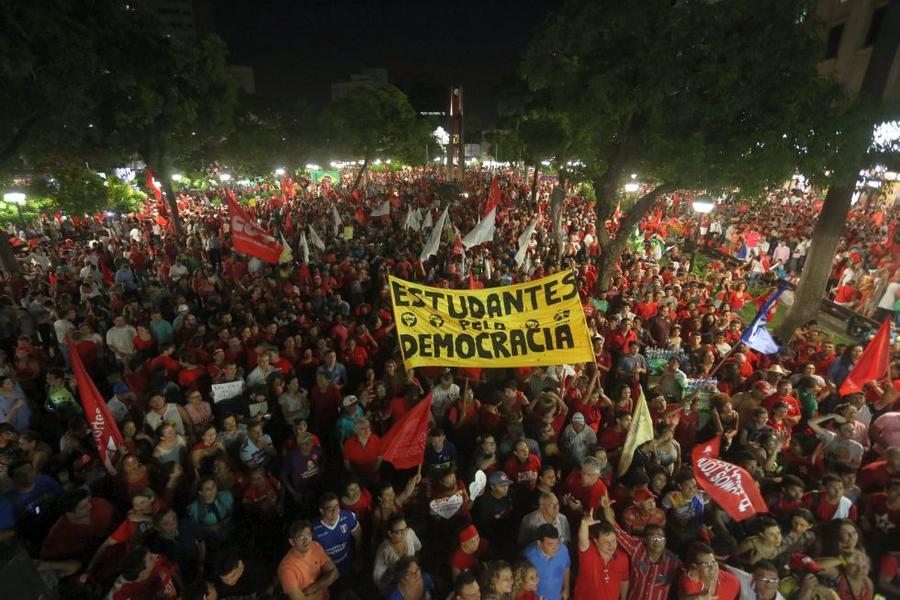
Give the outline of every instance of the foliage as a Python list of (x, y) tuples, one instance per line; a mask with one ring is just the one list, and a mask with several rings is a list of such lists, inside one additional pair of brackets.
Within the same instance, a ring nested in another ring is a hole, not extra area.
[(331, 103), (325, 113), (324, 122), (326, 127), (324, 134), (332, 151), (348, 158), (371, 160), (377, 157), (395, 157), (410, 163), (421, 161), (424, 147), (430, 140), (429, 122), (424, 119), (417, 119), (415, 111), (404, 93), (392, 85), (358, 88)]
[(739, 0), (724, 2), (650, 0), (624, 3), (611, 0), (571, 0), (539, 32), (527, 50), (522, 70), (532, 91), (546, 95), (549, 108), (558, 115), (570, 139), (571, 148), (586, 165), (592, 179), (607, 178), (607, 192), (624, 182), (624, 175), (637, 171), (645, 181), (665, 182), (675, 187), (754, 190), (785, 180), (809, 154), (811, 132), (824, 134), (840, 93), (836, 83), (819, 76), (814, 66), (821, 56), (821, 40), (807, 0)]

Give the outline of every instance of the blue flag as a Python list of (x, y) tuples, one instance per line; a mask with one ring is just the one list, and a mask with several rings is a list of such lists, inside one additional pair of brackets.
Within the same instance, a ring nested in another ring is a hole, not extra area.
[(740, 340), (752, 349), (767, 355), (777, 353), (780, 348), (771, 336), (766, 327), (767, 321), (767, 314), (783, 292), (785, 288), (780, 286), (768, 299), (761, 308), (742, 335)]

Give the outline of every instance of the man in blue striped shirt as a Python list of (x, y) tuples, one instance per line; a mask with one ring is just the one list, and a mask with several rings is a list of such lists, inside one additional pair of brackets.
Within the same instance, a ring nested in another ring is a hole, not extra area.
[(354, 513), (340, 509), (340, 504), (337, 495), (329, 492), (322, 495), (319, 501), (319, 510), (322, 517), (314, 523), (312, 531), (313, 539), (320, 544), (336, 566), (342, 576), (352, 572), (354, 551), (359, 552), (361, 537), (361, 528)]

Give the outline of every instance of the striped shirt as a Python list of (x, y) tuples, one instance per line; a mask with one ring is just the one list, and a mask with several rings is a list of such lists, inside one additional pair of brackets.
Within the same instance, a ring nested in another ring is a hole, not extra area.
[(666, 600), (669, 596), (670, 589), (676, 579), (681, 566), (680, 559), (667, 549), (657, 562), (652, 562), (643, 541), (628, 534), (616, 522), (615, 527), (618, 546), (630, 557), (630, 582), (627, 600)]

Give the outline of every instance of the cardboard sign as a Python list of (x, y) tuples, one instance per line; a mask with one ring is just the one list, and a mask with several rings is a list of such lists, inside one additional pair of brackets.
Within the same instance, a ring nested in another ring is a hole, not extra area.
[(242, 381), (238, 380), (233, 382), (218, 384), (214, 384), (211, 386), (214, 402), (217, 403), (223, 400), (227, 400), (238, 396), (242, 393), (243, 385)]
[(437, 515), (444, 519), (449, 519), (457, 513), (464, 503), (464, 496), (458, 493), (450, 496), (433, 500), (429, 505), (432, 513)]

